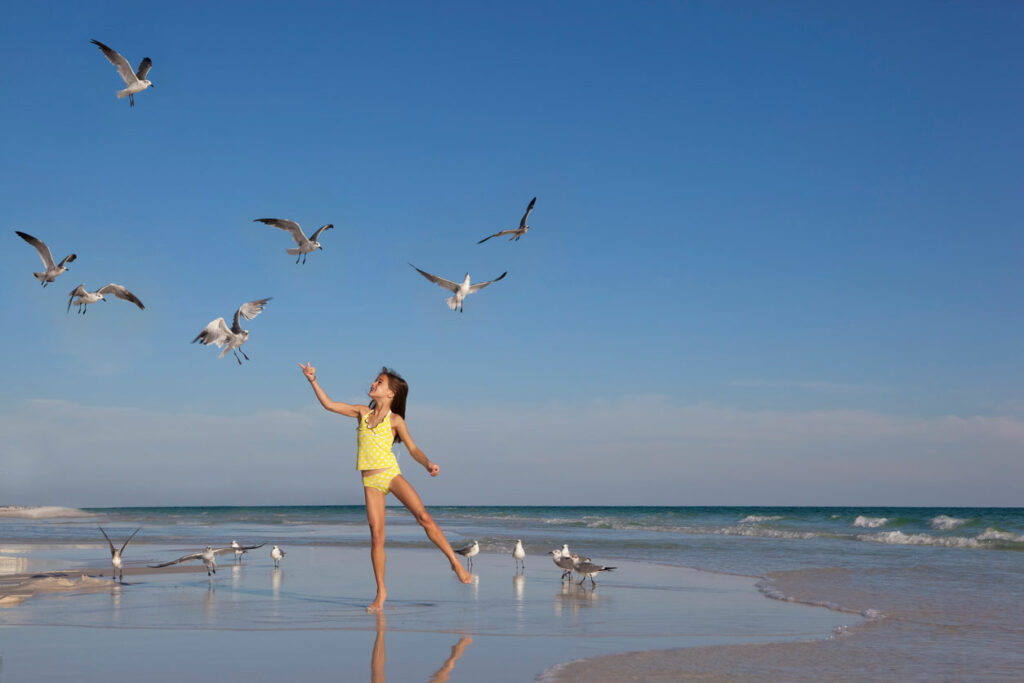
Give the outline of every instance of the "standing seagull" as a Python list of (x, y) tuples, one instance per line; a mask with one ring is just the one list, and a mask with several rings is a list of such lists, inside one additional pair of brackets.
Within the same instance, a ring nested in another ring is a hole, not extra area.
[(172, 561), (156, 565), (147, 565), (152, 568), (160, 568), (179, 563), (195, 560), (201, 560), (206, 568), (209, 576), (216, 573), (216, 563), (215, 559), (216, 555), (229, 552), (234, 552), (234, 548), (230, 547), (224, 547), (215, 549), (211, 546), (207, 546), (204, 550), (200, 552), (187, 555)]
[(492, 283), (501, 280), (507, 275), (507, 271), (502, 273), (500, 276), (490, 281), (470, 285), (470, 274), (466, 273), (463, 283), (459, 284), (426, 272), (416, 267), (410, 263), (410, 265), (428, 280), (440, 286), (453, 292), (453, 296), (446, 299), (447, 304), (451, 310), (458, 310), (462, 312), (463, 301), (465, 297), (480, 290)]
[(110, 548), (113, 568), (112, 579), (116, 579), (115, 574), (119, 573), (120, 580), (123, 584), (123, 553), (124, 549), (141, 528), (137, 528), (124, 542), (120, 549), (116, 548), (103, 529), (98, 527), (108, 542)]
[(515, 547), (512, 554), (516, 564), (517, 572), (520, 568), (520, 563), (523, 571), (525, 571), (525, 550), (522, 544), (521, 540), (517, 540)]
[(561, 578), (564, 581), (567, 577), (571, 579), (572, 572), (575, 566), (575, 564), (570, 556), (564, 555), (562, 549), (556, 549), (549, 552), (553, 557), (553, 561), (563, 572)]
[(250, 321), (262, 311), (264, 306), (272, 297), (263, 299), (245, 303), (234, 313), (233, 326), (229, 329), (222, 317), (212, 321), (193, 339), (191, 343), (200, 342), (204, 345), (215, 344), (219, 347), (225, 347), (218, 357), (222, 358), (229, 351), (233, 352), (240, 366), (242, 362), (238, 356), (238, 352), (249, 361), (249, 357), (239, 348), (248, 340), (249, 331), (241, 329), (240, 322), (240, 316)]
[(52, 282), (60, 275), (69, 269), (63, 264), (72, 262), (78, 257), (73, 253), (68, 255), (59, 263), (54, 262), (51, 252), (46, 244), (34, 237), (20, 231), (15, 231), (17, 235), (34, 247), (39, 254), (46, 269), (44, 273), (34, 272), (32, 273), (40, 282), (43, 287)]
[(479, 544), (475, 539), (470, 544), (458, 549), (455, 549), (454, 552), (464, 556), (468, 559), (468, 568), (472, 571), (473, 560), (472, 558), (478, 554), (480, 549)]
[(144, 310), (145, 306), (134, 294), (124, 287), (114, 283), (110, 283), (94, 292), (88, 292), (81, 284), (69, 294), (68, 313), (73, 303), (79, 307), (78, 313), (85, 314), (88, 305), (105, 299), (105, 294), (113, 294), (118, 298), (135, 303), (139, 308)]
[(265, 542), (258, 545), (248, 546), (244, 546), (238, 543), (237, 540), (232, 540), (231, 546), (234, 550), (236, 562), (240, 562), (243, 554), (249, 550), (259, 548), (265, 545)]
[(279, 561), (283, 558), (286, 553), (282, 550), (276, 545), (274, 545), (270, 553), (271, 557), (274, 561), (275, 568), (279, 567)]
[(141, 61), (137, 71), (133, 72), (130, 64), (123, 56), (104, 44), (94, 39), (91, 42), (99, 47), (108, 60), (114, 65), (128, 87), (118, 92), (116, 97), (120, 98), (129, 97), (130, 107), (134, 107), (134, 95), (154, 85), (146, 77), (152, 66), (152, 60), (147, 57)]
[(300, 257), (304, 265), (306, 257), (310, 252), (324, 249), (318, 241), (319, 235), (325, 230), (334, 228), (333, 224), (327, 224), (322, 226), (314, 232), (310, 238), (306, 238), (298, 223), (287, 219), (267, 218), (253, 220), (290, 232), (298, 247), (286, 249), (287, 254), (298, 255), (296, 262), (298, 265)]
[(592, 587), (597, 587), (593, 577), (601, 572), (614, 570), (617, 567), (601, 566), (588, 561), (580, 561), (575, 563), (574, 571), (575, 571), (584, 577), (578, 582), (581, 586), (588, 576), (592, 583)]
[(529, 215), (533, 209), (536, 201), (536, 196), (530, 202), (521, 220), (518, 228), (503, 230), (489, 236), (479, 241), (478, 245), (492, 238), (509, 234), (513, 235), (509, 241), (518, 241), (530, 229), (526, 222)]

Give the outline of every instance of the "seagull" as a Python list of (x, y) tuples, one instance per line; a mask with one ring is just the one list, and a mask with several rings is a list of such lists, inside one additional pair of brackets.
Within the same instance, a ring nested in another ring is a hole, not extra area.
[(478, 244), (481, 244), (492, 238), (509, 234), (513, 235), (509, 241), (518, 241), (530, 229), (526, 222), (529, 215), (533, 209), (536, 201), (536, 196), (530, 202), (521, 220), (518, 228), (503, 230), (489, 236), (479, 241)]
[(478, 554), (480, 549), (479, 544), (475, 539), (470, 544), (458, 549), (455, 549), (454, 552), (464, 556), (468, 559), (469, 568), (471, 571), (473, 562), (472, 558)]
[(124, 90), (118, 91), (117, 98), (129, 97), (130, 107), (134, 107), (134, 95), (154, 85), (146, 77), (152, 66), (151, 58), (146, 57), (141, 61), (137, 71), (133, 71), (130, 64), (123, 56), (94, 38), (91, 42), (97, 46), (115, 67), (127, 86)]
[[(122, 557), (124, 549), (141, 528), (137, 528), (124, 542), (120, 549), (116, 548), (103, 529), (98, 527), (108, 542), (110, 549), (112, 559), (111, 560), (115, 574), (119, 572), (120, 579), (123, 584), (123, 561)], [(112, 574), (112, 579), (116, 578)]]
[(274, 227), (291, 232), (292, 236), (298, 247), (286, 249), (287, 254), (298, 255), (296, 262), (298, 265), (300, 257), (304, 265), (306, 257), (310, 252), (324, 249), (318, 241), (319, 235), (325, 230), (334, 228), (333, 224), (327, 224), (320, 227), (308, 239), (303, 233), (298, 223), (286, 219), (268, 218), (254, 219), (254, 222), (261, 222)]
[(582, 580), (577, 584), (582, 585), (585, 580), (589, 577), (592, 583), (592, 587), (597, 587), (593, 577), (601, 572), (614, 570), (616, 567), (603, 566), (595, 564), (587, 560), (582, 560), (575, 563), (575, 571), (583, 576)]
[(274, 545), (270, 553), (271, 557), (274, 561), (274, 566), (279, 568), (279, 561), (283, 558), (286, 553), (282, 550), (276, 545)]
[(521, 540), (517, 540), (515, 547), (512, 554), (515, 561), (517, 571), (520, 567), (520, 562), (522, 565), (522, 570), (525, 571), (525, 550), (522, 544)]
[(65, 267), (65, 263), (73, 262), (77, 257), (74, 253), (70, 254), (58, 263), (54, 262), (51, 252), (46, 244), (32, 236), (20, 231), (15, 231), (17, 235), (34, 247), (38, 252), (46, 269), (43, 273), (34, 272), (33, 274), (40, 282), (43, 287), (52, 282), (60, 275), (69, 269)]
[(234, 552), (234, 548), (229, 546), (215, 549), (211, 546), (207, 546), (203, 551), (186, 555), (172, 561), (156, 565), (147, 565), (152, 568), (160, 568), (175, 564), (196, 560), (201, 560), (206, 568), (209, 576), (216, 573), (216, 566), (215, 555), (229, 552)]
[(490, 281), (470, 285), (470, 274), (466, 273), (463, 283), (459, 284), (426, 272), (416, 267), (410, 263), (410, 265), (428, 280), (440, 286), (453, 292), (453, 296), (446, 299), (447, 304), (451, 310), (458, 310), (462, 312), (463, 301), (465, 297), (472, 293), (476, 292), (494, 282), (501, 280), (507, 275), (507, 271), (502, 273), (500, 276)]
[(567, 544), (563, 544), (561, 551), (562, 558), (569, 557), (574, 563), (578, 563), (582, 561), (589, 562), (591, 558), (582, 556), (575, 553), (570, 552)]
[(236, 562), (240, 561), (243, 554), (249, 550), (258, 548), (263, 546), (267, 543), (262, 543), (258, 545), (248, 546), (244, 546), (238, 543), (237, 540), (233, 540), (230, 546), (234, 549)]
[(193, 339), (191, 343), (200, 342), (204, 345), (215, 344), (219, 347), (225, 347), (218, 357), (222, 358), (229, 351), (233, 352), (240, 366), (242, 362), (238, 356), (238, 352), (249, 361), (249, 357), (239, 348), (248, 340), (249, 331), (241, 329), (240, 322), (240, 317), (250, 320), (257, 316), (262, 311), (264, 306), (272, 297), (263, 299), (245, 303), (235, 312), (232, 328), (228, 328), (223, 318), (218, 318), (212, 321)]
[(556, 549), (549, 552), (553, 557), (553, 561), (557, 566), (563, 570), (562, 577), (563, 582), (568, 577), (570, 578), (575, 565), (571, 557), (563, 554), (561, 549)]
[(73, 303), (79, 307), (78, 313), (82, 314), (86, 313), (88, 305), (105, 299), (105, 294), (113, 294), (118, 298), (134, 303), (141, 309), (146, 308), (143, 304), (134, 294), (124, 287), (114, 283), (110, 283), (94, 292), (88, 292), (81, 284), (69, 294), (69, 300), (67, 311), (69, 312)]

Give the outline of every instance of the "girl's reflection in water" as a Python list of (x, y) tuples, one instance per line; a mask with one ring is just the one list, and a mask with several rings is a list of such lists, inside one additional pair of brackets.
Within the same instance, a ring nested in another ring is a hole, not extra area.
[[(386, 679), (385, 673), (386, 653), (385, 637), (386, 629), (386, 616), (382, 611), (376, 614), (376, 634), (371, 657), (371, 683), (385, 683)], [(462, 655), (467, 646), (472, 642), (472, 638), (463, 635), (458, 642), (451, 647), (450, 655), (438, 671), (431, 676), (430, 683), (444, 683), (448, 681), (449, 675), (456, 662)]]

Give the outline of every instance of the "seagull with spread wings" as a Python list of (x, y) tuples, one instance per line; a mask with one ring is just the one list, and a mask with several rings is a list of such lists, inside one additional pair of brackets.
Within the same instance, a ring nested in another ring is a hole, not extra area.
[(222, 358), (231, 350), (234, 354), (240, 366), (242, 362), (238, 356), (238, 352), (247, 360), (251, 359), (239, 348), (249, 339), (249, 331), (241, 329), (240, 318), (251, 320), (262, 312), (264, 306), (272, 297), (253, 301), (242, 304), (235, 313), (232, 328), (228, 328), (225, 321), (222, 317), (212, 321), (193, 339), (192, 343), (200, 342), (204, 345), (216, 344), (224, 349), (217, 357)]
[(146, 78), (152, 66), (152, 60), (148, 57), (144, 58), (135, 72), (128, 61), (120, 54), (101, 42), (94, 39), (90, 41), (97, 46), (116, 69), (128, 87), (116, 93), (118, 98), (129, 97), (130, 107), (134, 107), (134, 95), (148, 88), (153, 87), (153, 83)]
[(117, 579), (114, 575), (119, 573), (121, 582), (123, 583), (123, 554), (124, 550), (128, 544), (141, 528), (138, 528), (125, 540), (120, 549), (116, 548), (101, 526), (99, 529), (108, 542), (111, 554), (111, 560), (113, 567), (112, 579)]
[(501, 280), (507, 275), (507, 271), (496, 278), (492, 280), (470, 285), (470, 274), (466, 273), (465, 277), (461, 284), (445, 279), (422, 270), (410, 263), (410, 265), (428, 280), (440, 286), (453, 292), (453, 296), (446, 299), (447, 304), (451, 310), (458, 310), (462, 312), (463, 301), (465, 297), (482, 289), (492, 283)]
[(131, 302), (144, 310), (145, 306), (134, 294), (120, 284), (110, 283), (93, 292), (87, 291), (82, 283), (69, 294), (68, 313), (73, 303), (78, 306), (80, 314), (85, 314), (88, 305), (100, 301), (106, 301), (105, 295), (114, 294), (117, 298)]
[(50, 250), (47, 245), (40, 240), (26, 233), (19, 231), (15, 231), (17, 235), (35, 248), (43, 262), (46, 269), (43, 273), (33, 272), (34, 277), (38, 279), (43, 287), (52, 282), (60, 275), (70, 269), (65, 267), (65, 263), (73, 262), (77, 258), (75, 253), (70, 254), (58, 263), (55, 263)]
[(241, 557), (249, 550), (263, 547), (267, 543), (262, 543), (258, 545), (246, 546), (239, 544), (236, 540), (232, 540), (231, 546), (235, 554), (236, 563), (241, 561)]
[(518, 228), (503, 230), (489, 236), (479, 241), (478, 245), (494, 237), (506, 235), (512, 235), (509, 241), (517, 241), (530, 229), (526, 222), (529, 215), (533, 209), (536, 201), (536, 196), (530, 202), (521, 220)]
[(160, 568), (180, 563), (196, 560), (201, 560), (206, 568), (209, 576), (216, 573), (216, 555), (231, 552), (233, 553), (235, 549), (229, 546), (215, 549), (211, 546), (206, 546), (203, 551), (186, 555), (172, 561), (155, 565), (147, 565), (152, 568)]
[(299, 263), (300, 257), (304, 265), (306, 257), (310, 252), (324, 249), (317, 239), (323, 231), (334, 228), (333, 224), (327, 224), (319, 227), (308, 239), (304, 234), (299, 224), (291, 220), (272, 218), (263, 218), (253, 220), (290, 232), (298, 247), (286, 249), (287, 254), (297, 255), (296, 265)]

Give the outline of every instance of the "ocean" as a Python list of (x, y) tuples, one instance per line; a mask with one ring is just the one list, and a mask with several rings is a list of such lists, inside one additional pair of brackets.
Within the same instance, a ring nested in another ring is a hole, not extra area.
[[(754, 577), (764, 599), (802, 603), (862, 617), (862, 623), (830, 639), (827, 651), (802, 644), (782, 644), (784, 657), (761, 653), (763, 663), (778, 659), (778, 676), (793, 680), (897, 680), (906, 675), (915, 680), (1024, 680), (1024, 508), (782, 507), (433, 507), (428, 507), (454, 546), (476, 539), (483, 553), (508, 554), (517, 538), (524, 542), (529, 570), (557, 572), (546, 552), (563, 544), (604, 564), (631, 561)], [(97, 525), (102, 524), (116, 541), (137, 526), (144, 528), (133, 543), (189, 548), (238, 540), (244, 544), (268, 541), (286, 547), (316, 546), (367, 547), (368, 537), (363, 506), (283, 506), (271, 507), (0, 508), (0, 544), (23, 552), (0, 551), (0, 574), (62, 568), (71, 563), (110, 567), (104, 555), (96, 556)], [(420, 528), (404, 509), (388, 507), (388, 545), (393, 548), (430, 548)], [(730, 666), (718, 650), (703, 663), (686, 662), (695, 672)], [(571, 667), (548, 673), (548, 680), (572, 680)], [(835, 671), (829, 674), (828, 655), (836, 658)]]

